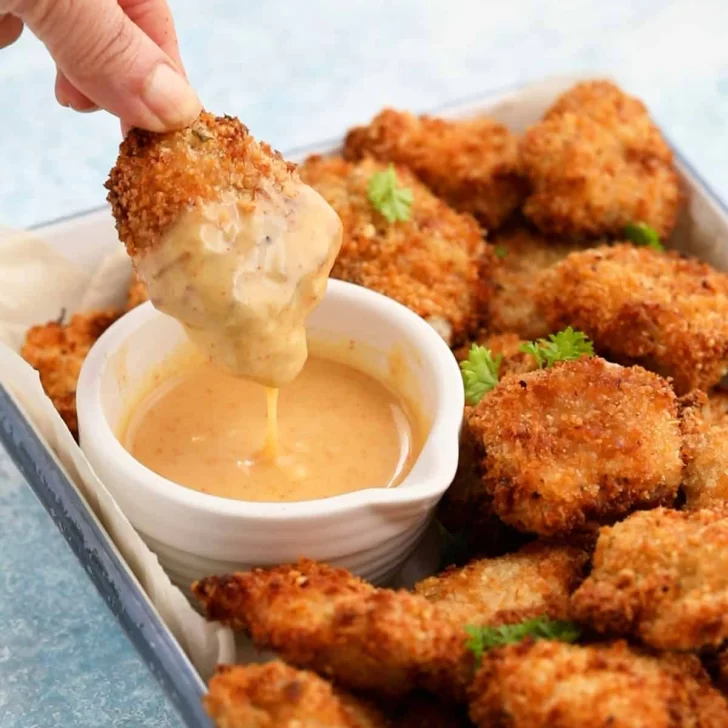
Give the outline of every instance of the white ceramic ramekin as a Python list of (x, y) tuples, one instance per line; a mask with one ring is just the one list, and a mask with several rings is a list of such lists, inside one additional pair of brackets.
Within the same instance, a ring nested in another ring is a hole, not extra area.
[(182, 487), (161, 477), (135, 460), (122, 446), (116, 436), (130, 403), (135, 401), (152, 371), (186, 340), (178, 323), (146, 304), (125, 315), (100, 338), (86, 358), (78, 384), (77, 403), (81, 445), (92, 467), (173, 579), (182, 588), (204, 575), (280, 563), (308, 557), (344, 566), (379, 584), (388, 581), (411, 553), (431, 518), (434, 507), (453, 479), (457, 466), (459, 430), (463, 411), (463, 389), (459, 368), (450, 350), (434, 330), (419, 317), (393, 300), (357, 286), (331, 279), (324, 300), (309, 319), (309, 337), (326, 344), (352, 340), (365, 346), (367, 371), (386, 378), (396, 352), (406, 367), (404, 396), (415, 398), (429, 425), (429, 433), (410, 473), (397, 488), (363, 490), (320, 500), (288, 503), (243, 502), (221, 498)]

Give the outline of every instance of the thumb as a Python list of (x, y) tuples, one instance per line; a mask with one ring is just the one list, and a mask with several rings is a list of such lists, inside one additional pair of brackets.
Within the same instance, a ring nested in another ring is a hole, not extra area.
[(119, 117), (125, 124), (155, 131), (163, 131), (182, 127), (191, 123), (201, 111), (198, 98), (172, 60), (136, 25), (127, 17), (116, 0), (20, 0), (13, 10), (45, 44), (63, 75), (88, 99)]

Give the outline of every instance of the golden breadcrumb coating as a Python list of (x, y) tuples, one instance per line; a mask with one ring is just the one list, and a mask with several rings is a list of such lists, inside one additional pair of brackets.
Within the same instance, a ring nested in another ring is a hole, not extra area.
[(512, 624), (543, 615), (553, 619), (568, 619), (570, 615), (570, 594), (581, 583), (588, 556), (585, 551), (577, 547), (539, 542), (523, 546), (518, 552), (494, 558), (477, 559), (462, 567), (451, 567), (439, 574), (429, 577), (415, 585), (415, 591), (439, 606), (446, 608), (464, 625), (491, 625)]
[(127, 294), (127, 305), (126, 310), (128, 311), (133, 309), (149, 300), (149, 297), (146, 285), (138, 276), (135, 272), (134, 272), (130, 281), (130, 285)]
[(122, 142), (115, 167), (111, 170), (106, 186), (119, 237), (131, 256), (157, 243), (160, 237), (183, 212), (198, 204), (218, 200), (223, 193), (234, 192), (241, 200), (252, 201), (265, 182), (281, 190), (295, 175), (295, 166), (286, 162), (266, 144), (256, 141), (238, 119), (229, 116), (218, 117), (204, 111), (190, 127), (162, 135), (134, 128)]
[(686, 259), (673, 252), (664, 252), (623, 244), (612, 247), (601, 247), (572, 254), (548, 270), (544, 278), (539, 303), (551, 327), (557, 331), (569, 325), (586, 332), (600, 353), (622, 363), (639, 363), (671, 378), (679, 395), (696, 388), (707, 389), (718, 383), (728, 370), (728, 276), (694, 259)]
[(120, 313), (111, 309), (75, 314), (68, 323), (53, 322), (29, 328), (21, 352), (22, 357), (39, 372), (42, 387), (73, 435), (78, 438), (78, 423), (76, 411), (76, 388), (83, 362), (91, 347), (106, 329), (118, 319)]
[[(494, 513), (492, 498), (482, 487), (478, 453), (468, 427), (463, 427), (460, 437), (458, 467), (455, 477), (437, 507), (437, 518), (448, 531), (466, 542), (470, 555), (497, 556), (515, 549), (524, 542), (523, 534), (508, 526)], [(533, 356), (520, 350), (523, 341), (515, 334), (488, 335), (484, 332), (474, 340), (453, 351), (459, 362), (466, 359), (473, 343), (484, 346), (490, 350), (493, 355), (502, 357), (498, 374), (501, 379), (510, 374), (519, 374), (537, 369), (538, 365)]]
[(728, 702), (711, 684), (698, 659), (690, 655), (655, 654), (631, 648), (624, 642), (585, 646), (566, 644), (558, 641), (527, 641), (492, 650), (486, 654), (470, 690), (470, 716), (479, 728), (717, 728), (728, 725)]
[(545, 237), (520, 224), (499, 234), (492, 241), (495, 248), (501, 258), (501, 265), (494, 270), (494, 290), (488, 306), (486, 325), (491, 332), (514, 332), (524, 339), (531, 340), (544, 337), (552, 331), (538, 306), (537, 294), (543, 285), (544, 271), (582, 246), (561, 240)]
[(625, 368), (594, 357), (559, 363), (550, 368), (504, 378), (476, 407), (466, 410), (466, 422), (479, 452), (483, 489), (493, 497), (494, 510), (505, 522), (525, 531), (547, 536), (563, 535), (600, 523), (613, 521), (632, 510), (672, 502), (678, 488), (682, 472), (681, 441), (676, 398), (667, 381), (639, 367)]
[(398, 185), (412, 189), (413, 201), (409, 220), (390, 223), (373, 207), (367, 196), (367, 187), (372, 176), (387, 166), (368, 158), (355, 164), (338, 157), (311, 157), (299, 168), (302, 179), (317, 190), (339, 215), (344, 227), (343, 244), (331, 276), (373, 289), (400, 302), (430, 322), (450, 344), (458, 344), (473, 330), (489, 293), (489, 275), (496, 263), (492, 249), (483, 242), (481, 230), (473, 218), (454, 211), (437, 198), (404, 167), (397, 167)]
[(217, 728), (388, 728), (393, 724), (374, 706), (334, 688), (331, 684), (314, 673), (295, 669), (278, 660), (264, 664), (219, 666), (209, 685), (209, 692), (203, 699), (207, 712)]
[(639, 637), (644, 643), (657, 648), (684, 650), (719, 644), (728, 637), (728, 518), (725, 513), (709, 510), (687, 512), (659, 508), (654, 510), (635, 513), (621, 523), (601, 529), (594, 556), (592, 573), (572, 596), (572, 604), (576, 617), (601, 632)]
[(368, 155), (382, 161), (399, 163), (408, 167), (437, 194), (458, 210), (475, 215), (489, 230), (497, 228), (520, 206), (526, 191), (525, 181), (518, 171), (518, 140), (504, 125), (488, 118), (451, 121), (426, 115), (419, 117), (407, 112), (384, 109), (366, 126), (354, 128), (347, 134), (343, 153), (345, 158), (356, 161)]
[(728, 424), (728, 392), (722, 389), (712, 391), (708, 393), (707, 400), (703, 408), (703, 416), (706, 421), (711, 424)]
[(659, 129), (650, 118), (647, 108), (640, 100), (625, 93), (612, 82), (604, 80), (593, 80), (578, 83), (559, 97), (546, 112), (544, 119), (553, 119), (570, 112), (588, 116), (603, 126), (608, 127), (626, 148), (641, 148), (651, 155), (667, 163), (671, 163), (673, 159), (672, 152)]
[(728, 423), (722, 419), (723, 413), (716, 415), (720, 424), (712, 424), (716, 417), (715, 409), (711, 409), (710, 398), (700, 391), (696, 391), (681, 398), (681, 427), (683, 434), (683, 458), (685, 465), (682, 484), (682, 491), (685, 500), (684, 508), (688, 510), (698, 510), (704, 508), (723, 508), (728, 506)]
[(627, 95), (611, 83), (598, 81), (578, 85), (557, 100), (542, 121), (529, 129), (520, 143), (520, 162), (533, 190), (522, 208), (527, 217), (546, 233), (576, 237), (621, 237), (629, 222), (644, 222), (654, 228), (662, 238), (668, 237), (674, 227), (683, 198), (671, 151), (641, 101)]
[(465, 687), (472, 676), (472, 656), (465, 646), (466, 634), (450, 618), (447, 610), (441, 610), (423, 597), (406, 592), (375, 588), (346, 571), (302, 559), (297, 564), (203, 579), (193, 585), (192, 591), (203, 605), (209, 619), (218, 620), (248, 634), (259, 648), (273, 649), (284, 659), (294, 665), (311, 669), (353, 689), (364, 689), (391, 696), (403, 695), (417, 688), (430, 690), (443, 697), (463, 699)]

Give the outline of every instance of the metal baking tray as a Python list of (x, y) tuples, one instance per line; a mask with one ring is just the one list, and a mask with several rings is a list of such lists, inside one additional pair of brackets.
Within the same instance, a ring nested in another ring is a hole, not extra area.
[[(51, 517), (123, 629), (189, 728), (209, 728), (210, 724), (199, 701), (205, 691), (204, 683), (142, 589), (101, 524), (69, 478), (61, 464), (11, 396), (0, 384), (0, 440)], [(673, 237), (674, 243), (721, 269), (728, 270), (728, 208), (690, 165), (678, 150), (674, 150), (678, 168), (689, 196), (689, 201)], [(452, 119), (486, 115), (494, 116), (518, 132), (535, 121), (552, 99), (579, 79), (566, 76), (514, 89), (477, 95), (430, 111)], [(88, 268), (95, 267), (118, 241), (109, 210), (105, 207), (35, 227), (33, 231), (56, 249)], [(341, 138), (289, 151), (285, 156), (297, 162), (313, 153), (331, 153), (340, 147)]]

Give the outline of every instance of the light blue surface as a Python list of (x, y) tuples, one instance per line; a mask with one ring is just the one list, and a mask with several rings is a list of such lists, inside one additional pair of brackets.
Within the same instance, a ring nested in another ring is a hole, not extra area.
[[(188, 73), (209, 110), (239, 115), (256, 134), (283, 150), (339, 134), (347, 126), (366, 119), (386, 104), (418, 110), (440, 105), (449, 100), (558, 73), (591, 70), (616, 76), (629, 89), (644, 98), (671, 138), (723, 198), (728, 198), (728, 45), (728, 4), (723, 0), (568, 1), (348, 0), (288, 0), (172, 0)], [(5, 728), (43, 726), (178, 726), (172, 711), (28, 488), (0, 451), (0, 724)], [(105, 199), (102, 184), (115, 157), (119, 136), (117, 122), (102, 114), (81, 116), (56, 106), (53, 100), (53, 64), (36, 41), (25, 36), (16, 47), (0, 52), (0, 224), (24, 226), (98, 206)]]

